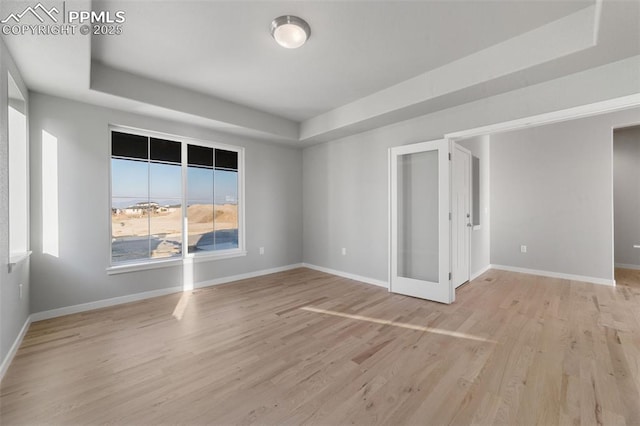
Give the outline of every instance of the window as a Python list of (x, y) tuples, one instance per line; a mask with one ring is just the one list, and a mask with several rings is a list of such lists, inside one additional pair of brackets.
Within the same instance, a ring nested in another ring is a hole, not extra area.
[(10, 263), (15, 263), (28, 254), (29, 250), (29, 201), (28, 159), (27, 120), (25, 99), (11, 75), (9, 73), (8, 78), (8, 147), (9, 181), (9, 231)]
[(242, 254), (241, 185), (242, 148), (224, 147), (204, 142), (188, 142), (127, 132), (113, 129), (112, 133), (111, 178), (111, 265), (145, 262), (151, 260), (207, 255), (212, 256)]
[(208, 251), (235, 249), (239, 247), (238, 232), (238, 152), (193, 145), (188, 145), (188, 164), (187, 185), (188, 205), (187, 212), (189, 240), (188, 246), (189, 252), (194, 253)]

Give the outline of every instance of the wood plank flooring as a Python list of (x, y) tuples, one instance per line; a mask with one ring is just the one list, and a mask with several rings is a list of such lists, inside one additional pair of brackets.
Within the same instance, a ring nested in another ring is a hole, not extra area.
[(318, 424), (401, 425), (531, 424), (640, 425), (640, 271), (619, 271), (617, 288), (492, 270), (458, 290), (456, 303), (449, 306), (388, 293), (385, 289), (307, 269), (298, 269), (254, 279), (33, 323), (0, 387), (0, 424), (254, 424), (277, 425)]

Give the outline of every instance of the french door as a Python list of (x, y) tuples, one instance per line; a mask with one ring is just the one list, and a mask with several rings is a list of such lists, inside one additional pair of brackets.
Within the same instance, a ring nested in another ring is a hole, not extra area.
[(391, 292), (451, 304), (456, 298), (450, 275), (450, 142), (444, 139), (397, 147), (389, 149), (390, 239), (390, 276), (389, 283)]

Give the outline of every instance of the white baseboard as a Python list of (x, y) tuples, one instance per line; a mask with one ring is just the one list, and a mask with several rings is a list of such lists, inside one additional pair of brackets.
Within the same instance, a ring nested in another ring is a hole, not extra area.
[(470, 281), (474, 280), (489, 270), (490, 270), (492, 265), (488, 264), (490, 265), (488, 265), (482, 269), (472, 274), (471, 273)]
[(568, 274), (546, 271), (501, 265), (490, 264), (490, 269), (494, 269), (515, 272), (524, 273), (534, 275), (578, 281), (607, 286), (615, 286), (615, 281), (613, 280)]
[(636, 270), (640, 270), (640, 265), (632, 264), (628, 264), (616, 263), (615, 266), (616, 268), (620, 268)]
[(2, 380), (18, 349), (19, 348), (32, 320), (31, 316), (28, 316), (23, 326), (11, 347), (9, 351), (6, 355), (2, 361), (0, 365), (0, 381)]
[[(28, 323), (86, 311), (133, 302), (183, 291), (182, 285), (173, 287), (128, 295), (44, 311), (31, 314)], [(194, 288), (201, 288), (208, 287), (285, 271), (301, 267), (305, 267), (338, 276), (381, 287), (388, 289), (388, 283), (384, 281), (306, 263), (298, 263), (231, 276), (223, 277), (194, 284)], [(489, 269), (496, 269), (571, 280), (580, 281), (609, 286), (614, 286), (616, 281), (597, 278), (514, 267), (502, 265), (488, 265), (486, 268), (472, 275), (472, 280), (481, 275)], [(0, 368), (5, 368), (6, 359)], [(11, 350), (17, 350), (19, 343), (17, 339), (18, 345)], [(26, 333), (26, 328), (22, 331)], [(21, 333), (20, 342), (23, 335)]]
[(311, 269), (345, 278), (354, 280), (369, 284), (375, 285), (381, 287), (388, 289), (388, 283), (385, 281), (375, 279), (362, 276), (341, 271), (306, 263), (303, 263), (302, 266)]
[(44, 320), (77, 313), (123, 304), (166, 295), (179, 292), (183, 290), (182, 285), (168, 288), (138, 293), (85, 303), (38, 312), (31, 315), (33, 322)]
[[(30, 316), (33, 322), (96, 309), (147, 299), (184, 291), (182, 285), (168, 288), (138, 293), (70, 306), (35, 313)], [(231, 276), (223, 277), (203, 282), (195, 283), (193, 288), (200, 288), (228, 283), (236, 281), (289, 270), (302, 267), (304, 265), (300, 263), (262, 270)]]
[(297, 264), (292, 264), (284, 266), (267, 269), (241, 274), (219, 278), (198, 283), (193, 286), (196, 288), (201, 288), (223, 284), (257, 277), (290, 270), (304, 267), (304, 263), (299, 263)]

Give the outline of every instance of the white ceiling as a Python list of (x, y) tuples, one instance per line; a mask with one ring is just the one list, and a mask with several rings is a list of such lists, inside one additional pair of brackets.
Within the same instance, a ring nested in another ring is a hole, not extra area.
[[(92, 58), (109, 66), (212, 95), (298, 121), (307, 119), (375, 92), (571, 13), (590, 4), (584, 1), (520, 2), (497, 1), (386, 2), (342, 1), (292, 2), (239, 2), (167, 1), (150, 6), (149, 2), (109, 1), (100, 4), (110, 10), (125, 10), (127, 15), (125, 32), (119, 37), (93, 37), (92, 42)], [(310, 23), (312, 34), (308, 43), (298, 50), (282, 49), (272, 39), (269, 32), (270, 21), (283, 14), (296, 14)]]
[[(116, 36), (83, 36), (63, 37), (3, 36), (30, 89), (101, 105), (204, 125), (228, 132), (242, 133), (295, 144), (307, 129), (309, 134), (332, 133), (325, 119), (350, 115), (360, 121), (351, 127), (359, 131), (385, 122), (373, 120), (375, 113), (357, 118), (366, 102), (383, 102), (394, 88), (406, 98), (405, 106), (411, 105), (408, 81), (430, 80), (435, 71), (445, 75), (465, 61), (479, 65), (467, 71), (469, 75), (482, 75), (485, 64), (477, 52), (489, 54), (502, 46), (510, 47), (500, 59), (505, 68), (476, 82), (452, 84), (449, 92), (431, 95), (438, 101), (421, 108), (404, 108), (415, 114), (472, 100), (565, 75), (640, 54), (640, 2), (633, 0), (604, 0), (600, 11), (600, 0), (542, 1), (538, 0), (370, 1), (303, 1), (281, 2), (257, 1), (102, 1), (93, 1), (93, 10), (123, 10), (126, 14), (123, 34)], [(270, 20), (282, 14), (296, 14), (309, 22), (312, 34), (308, 43), (296, 51), (279, 48), (269, 35)], [(535, 52), (517, 48), (526, 45), (527, 35), (553, 25), (554, 20), (561, 23)], [(561, 28), (589, 8), (593, 13), (586, 32), (579, 28)], [(24, 8), (25, 2), (0, 2), (1, 17)], [(92, 6), (89, 0), (67, 0), (66, 8), (87, 9)], [(397, 104), (394, 120), (409, 118)], [(515, 66), (525, 57), (533, 58), (524, 68)], [(164, 99), (157, 92), (166, 91)]]

